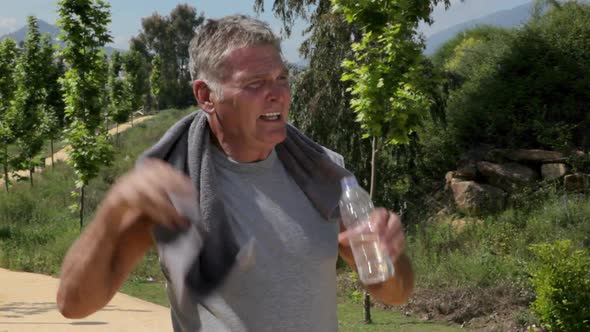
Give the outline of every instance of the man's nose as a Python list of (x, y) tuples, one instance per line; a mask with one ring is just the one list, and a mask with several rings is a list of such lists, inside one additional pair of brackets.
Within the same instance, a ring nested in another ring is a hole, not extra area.
[(272, 102), (280, 102), (284, 101), (285, 97), (289, 92), (289, 87), (284, 85), (283, 83), (278, 81), (275, 81), (270, 84), (269, 85), (268, 96), (268, 100)]

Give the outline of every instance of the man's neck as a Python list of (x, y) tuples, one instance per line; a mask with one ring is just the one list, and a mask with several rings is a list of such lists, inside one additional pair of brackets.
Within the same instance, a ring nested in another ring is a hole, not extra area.
[(211, 139), (213, 143), (218, 147), (220, 151), (233, 160), (240, 163), (248, 163), (255, 162), (267, 159), (271, 152), (272, 152), (272, 148), (263, 151), (259, 149), (253, 149), (238, 143), (233, 144), (224, 139), (223, 136), (219, 138), (211, 130)]

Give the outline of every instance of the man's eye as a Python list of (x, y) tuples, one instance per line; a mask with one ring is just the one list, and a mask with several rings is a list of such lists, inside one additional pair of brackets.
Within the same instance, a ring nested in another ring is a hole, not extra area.
[(255, 88), (253, 89), (259, 88), (263, 85), (263, 81), (259, 80), (258, 81), (254, 81), (247, 84), (247, 87), (250, 88)]

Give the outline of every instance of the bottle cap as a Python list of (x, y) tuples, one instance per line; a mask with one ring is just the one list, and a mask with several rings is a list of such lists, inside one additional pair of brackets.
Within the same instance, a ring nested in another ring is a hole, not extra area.
[(344, 188), (354, 187), (358, 186), (358, 183), (355, 177), (353, 176), (349, 176), (341, 179), (341, 187)]

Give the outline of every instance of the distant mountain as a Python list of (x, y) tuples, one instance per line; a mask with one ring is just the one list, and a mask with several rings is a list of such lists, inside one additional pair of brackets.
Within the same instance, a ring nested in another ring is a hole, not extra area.
[(479, 25), (489, 25), (508, 28), (512, 28), (521, 25), (531, 19), (534, 3), (532, 2), (507, 10), (502, 10), (486, 16), (456, 25), (431, 35), (426, 40), (426, 48), (425, 52), (428, 56), (432, 54), (447, 41), (455, 37), (458, 33), (469, 29)]
[[(57, 27), (46, 22), (38, 18), (39, 31), (43, 35), (48, 32), (51, 36), (54, 44), (59, 44), (62, 46), (64, 45), (58, 40), (58, 36), (61, 34), (61, 30)], [(26, 25), (21, 28), (11, 33), (0, 36), (0, 40), (8, 37), (14, 39), (18, 43), (22, 42), (25, 39), (28, 29)], [(104, 47), (105, 52), (109, 55), (115, 50), (121, 51), (121, 50), (108, 46)]]
[[(54, 40), (56, 40), (61, 31), (60, 29), (40, 19), (38, 19), (39, 30), (42, 34), (49, 33)], [(26, 25), (13, 32), (0, 37), (0, 39), (4, 39), (5, 37), (9, 37), (17, 41), (17, 43), (24, 41), (28, 30)]]

